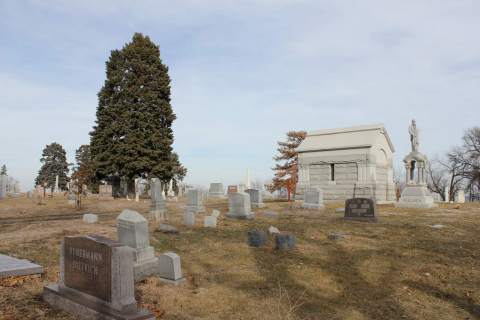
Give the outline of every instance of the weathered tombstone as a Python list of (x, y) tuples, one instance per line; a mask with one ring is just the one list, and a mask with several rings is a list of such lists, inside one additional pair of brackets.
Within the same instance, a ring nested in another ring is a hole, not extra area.
[(238, 192), (238, 189), (237, 185), (229, 185), (227, 188), (227, 194), (230, 194)]
[(149, 237), (148, 222), (142, 215), (135, 211), (126, 209), (117, 217), (117, 231), (118, 241), (123, 244), (135, 249), (134, 264), (134, 278), (136, 282), (140, 281), (153, 274), (158, 274), (158, 259), (155, 255), (155, 252), (153, 247), (149, 245)]
[(253, 219), (255, 214), (251, 211), (250, 196), (246, 193), (235, 193), (229, 195), (229, 212), (227, 213), (227, 217), (241, 219)]
[(456, 199), (455, 199), (457, 203), (465, 203), (465, 195), (464, 190), (459, 190), (456, 196)]
[(99, 185), (99, 198), (102, 200), (113, 200), (112, 189), (112, 185), (108, 185)]
[(211, 183), (210, 186), (208, 194), (209, 197), (223, 197), (224, 195), (224, 188), (222, 183)]
[(68, 204), (71, 205), (75, 205), (76, 203), (76, 195), (73, 193), (69, 193), (67, 197), (68, 201)]
[(203, 204), (203, 195), (201, 190), (197, 189), (189, 189), (187, 193), (187, 210), (191, 212), (197, 213), (206, 211), (205, 210), (205, 208)]
[(377, 210), (375, 201), (371, 199), (367, 198), (353, 198), (351, 199), (347, 199), (345, 203), (345, 208), (344, 219), (350, 220), (354, 220), (372, 222), (377, 222)]
[(165, 203), (163, 196), (161, 181), (157, 178), (151, 179), (151, 201), (150, 214), (150, 218), (154, 218), (156, 221), (165, 220), (167, 211)]
[(187, 210), (184, 213), (184, 225), (188, 226), (186, 227), (191, 227), (195, 225), (195, 221), (196, 215), (195, 217), (195, 212), (194, 212)]
[(0, 199), (2, 199), (6, 197), (7, 195), (7, 184), (8, 178), (7, 176), (2, 174), (1, 176), (0, 174)]
[(93, 235), (89, 236), (77, 236), (65, 237), (62, 243), (60, 259), (60, 275), (58, 283), (44, 286), (43, 299), (52, 306), (72, 314), (79, 318), (90, 319), (96, 319), (151, 320), (155, 319), (154, 315), (146, 310), (138, 309), (134, 294), (133, 249), (118, 242), (100, 236)]
[(212, 216), (217, 217), (217, 219), (220, 215), (220, 211), (216, 209), (213, 209), (211, 215)]
[(214, 216), (206, 216), (204, 219), (204, 227), (207, 227), (216, 228), (217, 224), (217, 218)]
[(165, 282), (177, 285), (186, 280), (183, 277), (181, 269), (181, 264), (180, 257), (176, 253), (172, 252), (167, 252), (159, 256), (159, 261), (160, 271), (159, 275), (161, 280)]
[(249, 189), (245, 190), (245, 193), (248, 193), (250, 197), (251, 205), (252, 208), (262, 208), (265, 206), (263, 202), (263, 198), (261, 193), (260, 190), (256, 189)]
[(22, 276), (26, 275), (39, 274), (43, 273), (43, 267), (39, 265), (33, 263), (27, 260), (14, 258), (6, 255), (0, 254), (0, 278), (8, 277), (13, 276)]
[(238, 192), (245, 192), (246, 188), (245, 184), (239, 184), (238, 187)]
[(296, 239), (294, 235), (278, 233), (279, 234), (275, 234), (275, 249), (282, 250), (286, 250), (294, 248), (296, 243)]
[(247, 241), (249, 246), (254, 247), (258, 247), (262, 246), (266, 244), (268, 238), (266, 233), (262, 230), (251, 230), (247, 232)]
[(322, 209), (324, 208), (323, 199), (323, 192), (320, 188), (316, 187), (310, 187), (305, 189), (304, 196), (304, 200), (301, 206), (302, 208), (311, 209)]
[(449, 203), (450, 201), (450, 190), (448, 186), (446, 186), (445, 189), (444, 194), (445, 198), (445, 202)]
[(98, 216), (95, 214), (84, 214), (83, 217), (83, 221), (90, 224), (98, 222)]

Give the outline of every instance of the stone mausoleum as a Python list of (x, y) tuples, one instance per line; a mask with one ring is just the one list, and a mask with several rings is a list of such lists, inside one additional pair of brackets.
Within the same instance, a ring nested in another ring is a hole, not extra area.
[(309, 187), (320, 187), (323, 191), (325, 201), (343, 200), (354, 197), (376, 198), (377, 202), (395, 202), (395, 187), (393, 177), (393, 156), (395, 149), (383, 124), (369, 125), (331, 129), (308, 132), (305, 139), (298, 148), (299, 178), (297, 189), (297, 194), (302, 198), (305, 189)]

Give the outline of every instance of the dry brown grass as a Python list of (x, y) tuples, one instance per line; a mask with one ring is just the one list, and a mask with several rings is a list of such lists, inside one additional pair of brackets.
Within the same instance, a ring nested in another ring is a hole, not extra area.
[[(172, 287), (152, 277), (137, 285), (137, 298), (142, 306), (155, 312), (160, 319), (341, 319), (356, 320), (381, 319), (480, 319), (480, 247), (479, 243), (480, 217), (480, 205), (445, 205), (431, 210), (408, 210), (385, 206), (380, 206), (380, 222), (375, 224), (343, 221), (334, 209), (342, 204), (331, 204), (324, 212), (302, 211), (285, 202), (267, 202), (267, 208), (258, 210), (254, 221), (236, 221), (227, 219), (222, 215), (217, 229), (203, 229), (201, 217), (193, 229), (182, 227), (182, 202), (168, 204), (170, 214), (169, 222), (180, 230), (180, 234), (166, 234), (159, 232), (151, 224), (151, 242), (158, 254), (170, 250), (177, 252), (181, 256), (183, 270), (187, 280), (182, 286)], [(103, 213), (98, 224), (91, 225), (83, 224), (80, 219), (52, 221), (41, 221), (43, 217), (78, 213), (67, 205), (65, 198), (48, 199), (43, 206), (24, 198), (0, 200), (0, 252), (32, 260), (45, 266), (46, 272), (42, 278), (34, 277), (3, 280), (0, 284), (0, 319), (74, 319), (67, 315), (50, 309), (41, 299), (42, 288), (46, 283), (56, 281), (58, 276), (58, 253), (60, 240), (65, 235), (98, 233), (112, 238), (116, 238), (115, 217), (126, 206), (146, 215), (149, 202), (136, 203), (123, 200), (108, 201), (86, 200), (81, 212)], [(251, 248), (246, 245), (246, 231), (252, 228), (267, 228), (271, 224), (284, 231), (293, 232), (297, 237), (297, 249), (287, 252), (275, 252), (271, 242), (265, 248)], [(2, 220), (17, 217), (36, 217), (40, 221), (1, 225)], [(227, 208), (226, 200), (208, 201), (208, 212), (217, 207), (224, 214)], [(341, 232), (347, 235), (344, 239), (335, 241), (327, 239), (330, 232)], [(280, 212), (278, 218), (270, 218), (262, 214), (265, 210)], [(444, 224), (444, 229), (430, 228), (434, 224)]]

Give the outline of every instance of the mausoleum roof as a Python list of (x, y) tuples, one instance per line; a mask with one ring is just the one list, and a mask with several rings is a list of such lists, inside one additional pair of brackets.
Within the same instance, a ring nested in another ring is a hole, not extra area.
[(373, 125), (353, 126), (355, 127), (338, 128), (314, 131), (307, 132), (307, 135), (305, 139), (298, 148), (298, 152), (319, 151), (323, 151), (343, 149), (352, 149), (369, 148), (375, 145), (378, 141), (378, 136), (383, 134), (392, 152), (396, 151), (383, 124), (371, 124)]

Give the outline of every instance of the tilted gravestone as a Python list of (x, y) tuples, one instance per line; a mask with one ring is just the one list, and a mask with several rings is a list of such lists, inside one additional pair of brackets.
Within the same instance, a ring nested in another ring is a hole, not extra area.
[(210, 186), (208, 194), (209, 197), (223, 197), (224, 195), (224, 188), (222, 183), (211, 183)]
[(302, 208), (309, 209), (322, 209), (324, 208), (323, 199), (323, 192), (320, 188), (316, 187), (310, 187), (305, 190), (304, 195), (304, 200), (301, 206)]
[(154, 320), (154, 316), (151, 312), (137, 308), (134, 292), (133, 257), (134, 250), (115, 241), (100, 236), (93, 235), (89, 236), (75, 236), (65, 237), (62, 243), (60, 259), (60, 277), (58, 283), (44, 286), (43, 299), (53, 307), (73, 314), (79, 318), (91, 319)]
[(203, 193), (201, 190), (197, 189), (189, 189), (187, 193), (187, 211), (193, 212), (195, 213), (204, 212), (205, 208), (203, 204)]
[(135, 211), (126, 209), (117, 217), (117, 229), (118, 241), (123, 244), (135, 249), (134, 264), (134, 275), (135, 281), (140, 281), (151, 275), (158, 274), (159, 270), (158, 265), (158, 259), (155, 255), (155, 252), (153, 247), (149, 245), (149, 237), (148, 222), (142, 215)]
[(254, 213), (252, 213), (251, 209), (250, 196), (246, 193), (235, 193), (229, 195), (229, 212), (227, 213), (227, 217), (239, 219), (254, 219)]
[(251, 207), (254, 208), (262, 208), (265, 206), (263, 202), (263, 198), (261, 193), (260, 190), (256, 189), (248, 189), (244, 191), (249, 194), (251, 202)]
[(151, 192), (151, 201), (150, 214), (150, 218), (154, 218), (157, 221), (166, 219), (166, 213), (167, 211), (165, 203), (162, 192), (162, 188), (161, 181), (157, 178), (152, 179), (150, 184)]
[(176, 253), (172, 252), (167, 252), (159, 256), (160, 274), (159, 272), (160, 280), (165, 282), (177, 285), (185, 280), (182, 274), (180, 257)]
[(347, 199), (345, 203), (345, 208), (344, 219), (350, 220), (354, 220), (371, 222), (375, 222), (378, 220), (377, 215), (377, 210), (375, 201), (373, 199), (365, 198), (353, 198), (351, 199)]

